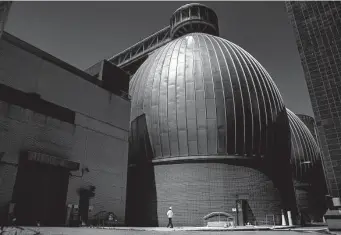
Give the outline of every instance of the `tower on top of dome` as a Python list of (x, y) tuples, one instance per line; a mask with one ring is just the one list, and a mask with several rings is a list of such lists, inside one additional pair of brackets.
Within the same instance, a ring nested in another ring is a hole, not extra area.
[(206, 6), (202, 4), (196, 3), (191, 3), (183, 6), (177, 9), (173, 14), (170, 20), (171, 34), (172, 39), (177, 38), (189, 33), (196, 32), (204, 33), (219, 36), (218, 19), (216, 14), (213, 10)]

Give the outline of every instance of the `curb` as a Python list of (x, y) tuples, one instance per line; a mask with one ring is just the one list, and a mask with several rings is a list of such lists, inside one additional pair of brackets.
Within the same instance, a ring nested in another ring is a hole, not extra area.
[(98, 229), (118, 230), (122, 230), (121, 231), (125, 230), (132, 231), (158, 231), (162, 232), (173, 231), (202, 231), (206, 232), (223, 231), (269, 231), (274, 230), (270, 227), (263, 227), (241, 228), (211, 228), (207, 227), (201, 228), (189, 228), (187, 229), (182, 227), (173, 229), (168, 229), (160, 230), (156, 228), (122, 228), (116, 227), (110, 228), (102, 227)]

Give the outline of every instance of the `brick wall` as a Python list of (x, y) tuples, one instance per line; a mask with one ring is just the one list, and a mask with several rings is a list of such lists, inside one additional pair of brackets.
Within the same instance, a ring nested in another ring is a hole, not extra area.
[(246, 199), (258, 224), (265, 224), (265, 218), (267, 214), (280, 215), (280, 197), (278, 192), (274, 187), (272, 181), (264, 174), (254, 169), (246, 167), (229, 165), (221, 163), (188, 163), (184, 164), (160, 165), (154, 166), (156, 187), (158, 222), (159, 226), (167, 226), (167, 218), (166, 214), (169, 206), (173, 206), (174, 216), (174, 226), (198, 226), (203, 225), (203, 217), (208, 214), (214, 211), (232, 213), (235, 217), (236, 213), (231, 210), (236, 207), (236, 199)]

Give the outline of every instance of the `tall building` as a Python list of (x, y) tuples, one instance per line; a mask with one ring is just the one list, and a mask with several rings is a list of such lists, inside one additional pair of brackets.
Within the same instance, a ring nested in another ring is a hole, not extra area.
[(12, 2), (10, 1), (1, 1), (0, 4), (0, 39), (4, 30), (5, 25), (9, 12)]
[(290, 20), (293, 27), (300, 56), (303, 67), (317, 126), (319, 139), (322, 151), (329, 194), (334, 197), (340, 197), (341, 183), (341, 29), (341, 1), (314, 1), (310, 2), (296, 1), (294, 2), (286, 2), (286, 5)]

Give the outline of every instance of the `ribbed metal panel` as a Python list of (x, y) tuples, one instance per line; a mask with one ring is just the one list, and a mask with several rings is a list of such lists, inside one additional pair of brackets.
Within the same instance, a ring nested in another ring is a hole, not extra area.
[(320, 150), (314, 137), (311, 132), (308, 128), (301, 120), (301, 119), (288, 109), (287, 110), (289, 120), (291, 135), (291, 144), (292, 148), (291, 161), (294, 168), (294, 173), (295, 177), (299, 179), (303, 177), (308, 171), (314, 167), (316, 163), (320, 164)]
[(131, 121), (145, 113), (149, 133), (155, 158), (164, 158), (181, 156), (214, 155), (236, 155), (249, 157), (266, 155), (266, 151), (274, 145), (271, 137), (276, 131), (277, 126), (285, 126), (284, 119), (278, 116), (285, 111), (281, 95), (276, 86), (267, 72), (254, 57), (237, 45), (219, 37), (200, 33), (192, 33), (172, 41), (154, 52), (142, 65), (133, 77), (130, 83), (130, 94), (132, 98)]

